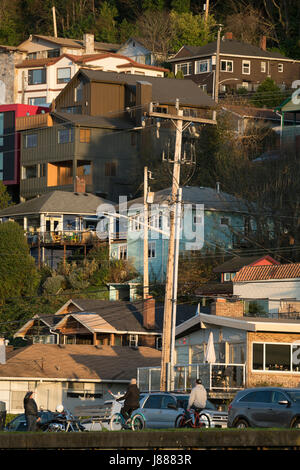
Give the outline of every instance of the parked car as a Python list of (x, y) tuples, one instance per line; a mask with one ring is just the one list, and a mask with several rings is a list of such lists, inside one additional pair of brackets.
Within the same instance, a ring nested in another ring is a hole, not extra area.
[[(17, 431), (21, 432), (23, 431), (27, 431), (27, 426), (25, 414), (20, 414), (7, 424), (4, 430), (7, 431)], [(44, 411), (39, 411), (37, 415), (41, 418), (38, 426), (39, 428), (44, 427), (47, 423), (52, 421), (55, 417), (56, 413), (46, 410)]]
[(275, 387), (264, 387), (262, 388), (254, 388), (246, 389), (237, 393), (234, 399), (229, 406), (228, 411), (228, 427), (244, 428), (251, 427), (271, 427), (300, 428), (300, 389), (296, 389)]
[[(146, 422), (146, 428), (170, 428), (175, 427), (175, 423), (178, 416), (183, 413), (187, 406), (189, 397), (189, 394), (183, 394), (163, 392), (159, 392), (155, 393), (141, 394), (140, 407), (136, 412), (140, 412), (145, 416)], [(207, 399), (206, 407), (203, 411), (208, 417), (210, 422), (206, 425), (212, 427), (227, 427), (227, 412), (218, 411), (214, 405)]]

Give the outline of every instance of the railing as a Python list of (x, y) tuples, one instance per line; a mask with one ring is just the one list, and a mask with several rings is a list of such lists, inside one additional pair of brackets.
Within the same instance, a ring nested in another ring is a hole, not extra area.
[(34, 232), (26, 232), (27, 241), (30, 245), (47, 244), (88, 244), (98, 240), (97, 232), (93, 230), (78, 231), (74, 230), (68, 231)]
[[(204, 363), (202, 364), (179, 364), (174, 366), (173, 377), (171, 384), (171, 389), (178, 391), (186, 391), (191, 389), (194, 385), (197, 378), (201, 378), (204, 387), (209, 391), (233, 391), (245, 388), (245, 364)], [(152, 367), (148, 368), (138, 368), (138, 380), (140, 391), (157, 391), (160, 387), (160, 367)]]

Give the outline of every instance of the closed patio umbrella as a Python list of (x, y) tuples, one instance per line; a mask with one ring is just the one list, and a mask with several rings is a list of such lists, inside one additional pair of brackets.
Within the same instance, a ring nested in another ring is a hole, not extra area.
[(204, 362), (211, 363), (215, 363), (216, 361), (216, 357), (214, 345), (213, 336), (212, 330), (209, 334), (208, 343), (207, 342), (207, 347), (204, 359)]

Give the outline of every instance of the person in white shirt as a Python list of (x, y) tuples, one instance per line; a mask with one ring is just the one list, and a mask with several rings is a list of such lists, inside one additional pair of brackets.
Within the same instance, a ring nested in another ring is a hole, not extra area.
[[(198, 412), (199, 413), (200, 412), (205, 408), (207, 399), (207, 394), (206, 390), (202, 384), (202, 383), (201, 379), (197, 379), (196, 382), (195, 386), (191, 391), (188, 403), (187, 410), (187, 411), (192, 409)], [(188, 414), (188, 419), (192, 419), (189, 413)]]

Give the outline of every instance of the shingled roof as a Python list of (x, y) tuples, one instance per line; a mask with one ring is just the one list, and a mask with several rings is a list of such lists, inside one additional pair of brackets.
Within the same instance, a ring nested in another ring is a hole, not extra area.
[(239, 271), (236, 275), (233, 280), (234, 283), (246, 281), (255, 281), (274, 280), (293, 279), (300, 278), (300, 263), (292, 263), (288, 264), (273, 265), (251, 266), (246, 266)]
[(79, 380), (93, 380), (110, 381), (129, 380), (136, 375), (137, 368), (141, 367), (160, 366), (161, 352), (154, 348), (142, 347), (135, 349), (129, 347), (115, 346), (67, 345), (56, 345), (34, 344), (25, 348), (21, 348), (15, 351), (7, 360), (6, 364), (1, 364), (0, 371), (0, 377), (9, 377), (56, 378), (70, 380), (74, 379)]

